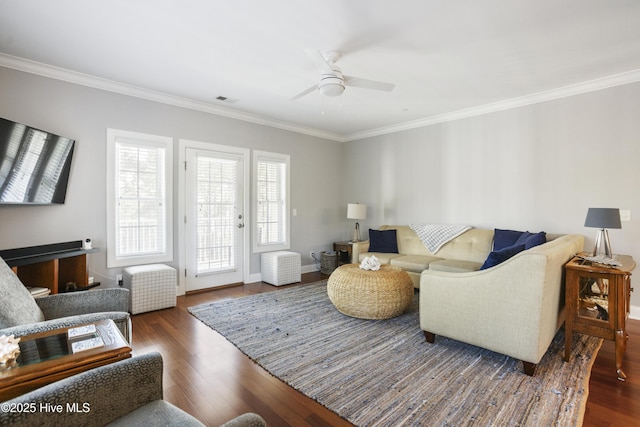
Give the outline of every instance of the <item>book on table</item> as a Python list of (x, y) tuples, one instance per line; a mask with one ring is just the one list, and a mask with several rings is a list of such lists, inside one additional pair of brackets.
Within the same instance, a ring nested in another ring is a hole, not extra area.
[(95, 324), (90, 324), (78, 327), (71, 328), (67, 331), (67, 335), (71, 349), (73, 354), (84, 351), (104, 346), (104, 342), (97, 331)]

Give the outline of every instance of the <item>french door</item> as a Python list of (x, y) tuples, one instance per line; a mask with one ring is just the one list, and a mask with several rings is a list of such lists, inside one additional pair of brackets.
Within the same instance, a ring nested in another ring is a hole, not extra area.
[(185, 287), (187, 292), (243, 281), (244, 227), (244, 157), (237, 153), (196, 148), (186, 148), (185, 155), (186, 163), (185, 186), (185, 208), (186, 258)]

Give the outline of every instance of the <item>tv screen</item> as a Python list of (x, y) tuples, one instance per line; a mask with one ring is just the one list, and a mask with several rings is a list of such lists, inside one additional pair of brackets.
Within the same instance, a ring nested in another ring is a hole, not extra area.
[(63, 137), (0, 117), (0, 204), (63, 204), (65, 200), (75, 140)]

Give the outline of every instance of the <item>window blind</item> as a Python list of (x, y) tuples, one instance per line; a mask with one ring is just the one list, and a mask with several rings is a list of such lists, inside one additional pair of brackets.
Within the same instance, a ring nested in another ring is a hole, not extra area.
[(286, 162), (275, 159), (271, 159), (263, 157), (258, 157), (256, 168), (257, 212), (257, 238), (259, 246), (274, 245), (285, 244), (287, 239), (286, 231), (288, 226), (286, 213), (287, 209)]
[(122, 142), (117, 142), (115, 158), (116, 162), (116, 241), (117, 245), (116, 256), (144, 255), (162, 253), (166, 251), (165, 242), (165, 187), (165, 149), (161, 147)]
[(200, 274), (236, 268), (235, 251), (235, 219), (237, 176), (237, 161), (203, 156), (198, 156), (196, 161), (197, 173), (196, 191), (197, 203), (196, 221), (197, 221), (196, 273)]

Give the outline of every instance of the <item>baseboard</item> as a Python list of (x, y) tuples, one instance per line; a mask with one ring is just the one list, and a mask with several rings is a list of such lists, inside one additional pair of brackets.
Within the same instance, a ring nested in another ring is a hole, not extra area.
[(630, 308), (630, 311), (629, 318), (637, 320), (640, 320), (640, 306), (633, 306), (633, 304)]
[(255, 274), (251, 274), (248, 279), (244, 281), (245, 284), (252, 283), (260, 282), (261, 280), (261, 274), (259, 273), (253, 273)]
[[(307, 273), (319, 271), (319, 270), (316, 264), (312, 264), (308, 265), (305, 265), (301, 266), (301, 273)], [(249, 278), (243, 283), (247, 284), (250, 283), (254, 283), (262, 281), (261, 277), (261, 273), (254, 273), (256, 274), (251, 274)]]
[(307, 273), (319, 271), (319, 269), (316, 264), (312, 264), (308, 265), (303, 265), (301, 268), (301, 273)]

